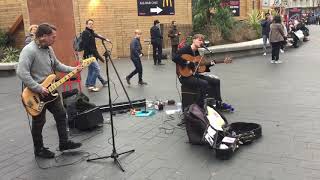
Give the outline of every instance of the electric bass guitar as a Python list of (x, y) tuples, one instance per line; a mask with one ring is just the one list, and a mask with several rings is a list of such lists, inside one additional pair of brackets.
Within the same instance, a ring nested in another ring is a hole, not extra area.
[[(53, 101), (58, 98), (58, 94), (56, 90), (58, 87), (67, 81), (77, 73), (81, 71), (78, 69), (73, 70), (73, 71), (66, 75), (56, 82), (55, 83), (56, 78), (56, 74), (50, 74), (40, 85), (48, 89), (49, 93), (49, 94), (45, 96), (38, 93), (36, 93), (32, 91), (27, 87), (23, 90), (22, 95), (22, 100), (23, 104), (26, 109), (27, 113), (31, 115), (32, 116), (36, 116), (40, 114), (46, 104)], [(96, 60), (95, 56), (90, 58), (82, 60), (82, 66), (85, 67), (89, 66), (92, 62)]]
[(187, 66), (183, 67), (179, 65), (177, 65), (177, 72), (180, 76), (187, 77), (192, 76), (195, 72), (200, 73), (201, 73), (205, 72), (207, 67), (206, 66), (214, 64), (224, 63), (229, 64), (227, 63), (232, 63), (232, 61), (231, 57), (227, 56), (225, 58), (223, 61), (217, 61), (213, 60), (209, 61), (204, 58), (204, 56), (194, 56), (187, 54), (182, 54), (181, 57), (183, 60), (191, 62), (196, 64), (196, 66), (195, 68), (191, 68)]

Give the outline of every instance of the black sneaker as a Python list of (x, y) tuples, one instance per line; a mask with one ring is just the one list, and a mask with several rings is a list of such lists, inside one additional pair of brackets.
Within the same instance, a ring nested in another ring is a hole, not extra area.
[(50, 148), (42, 147), (38, 149), (35, 149), (34, 153), (36, 157), (46, 158), (47, 159), (51, 159), (55, 157), (55, 153), (53, 153), (53, 152), (48, 149)]
[(102, 81), (102, 85), (105, 87), (109, 86), (108, 85), (108, 81), (104, 81), (103, 83)]
[(128, 77), (126, 77), (127, 84), (130, 85), (131, 83), (130, 82), (130, 78)]
[(72, 141), (66, 141), (68, 142), (60, 143), (59, 148), (60, 151), (75, 149), (80, 147), (83, 145), (80, 143), (76, 143)]
[(147, 83), (143, 81), (139, 81), (138, 84), (141, 85), (147, 85)]

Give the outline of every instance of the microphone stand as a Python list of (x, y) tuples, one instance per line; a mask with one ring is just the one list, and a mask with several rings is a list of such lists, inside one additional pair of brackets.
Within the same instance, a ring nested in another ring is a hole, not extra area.
[(108, 65), (108, 61), (109, 59), (116, 73), (124, 91), (129, 101), (131, 107), (133, 107), (129, 97), (126, 91), (119, 75), (117, 71), (111, 58), (111, 53), (107, 48), (103, 40), (102, 42), (104, 49), (105, 47), (105, 52), (103, 56), (105, 57), (107, 81), (108, 85), (108, 94), (109, 98), (110, 116), (111, 128), (112, 136), (112, 143), (113, 149), (111, 155), (107, 156), (100, 157), (96, 158), (89, 159), (87, 160), (88, 162), (96, 160), (101, 159), (113, 158), (114, 162), (123, 172), (125, 171), (122, 166), (118, 159), (119, 156), (124, 154), (131, 153), (132, 153), (136, 150), (131, 150), (119, 153), (117, 153), (115, 145), (114, 127), (113, 120), (113, 108), (111, 98), (110, 84), (109, 69)]

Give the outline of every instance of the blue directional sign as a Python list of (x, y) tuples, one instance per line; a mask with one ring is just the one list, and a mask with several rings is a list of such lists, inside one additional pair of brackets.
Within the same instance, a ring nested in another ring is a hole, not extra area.
[(166, 15), (173, 15), (175, 14), (174, 1), (175, 0), (139, 0), (137, 1), (138, 11), (138, 16), (149, 16)]

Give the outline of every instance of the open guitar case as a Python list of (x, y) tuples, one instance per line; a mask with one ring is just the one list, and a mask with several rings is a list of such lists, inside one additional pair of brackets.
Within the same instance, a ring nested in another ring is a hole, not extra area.
[[(186, 125), (186, 129), (189, 140), (190, 143), (194, 145), (201, 145), (208, 144), (211, 148), (215, 150), (216, 158), (224, 160), (230, 158), (236, 151), (241, 145), (251, 144), (254, 141), (262, 136), (262, 129), (261, 125), (254, 123), (241, 122), (237, 122), (229, 124), (227, 120), (223, 114), (217, 110), (214, 106), (209, 103), (205, 103), (204, 109), (199, 106), (195, 104), (190, 105), (187, 111), (185, 111), (184, 116)], [(216, 118), (213, 120), (208, 118), (208, 114), (212, 114)]]

